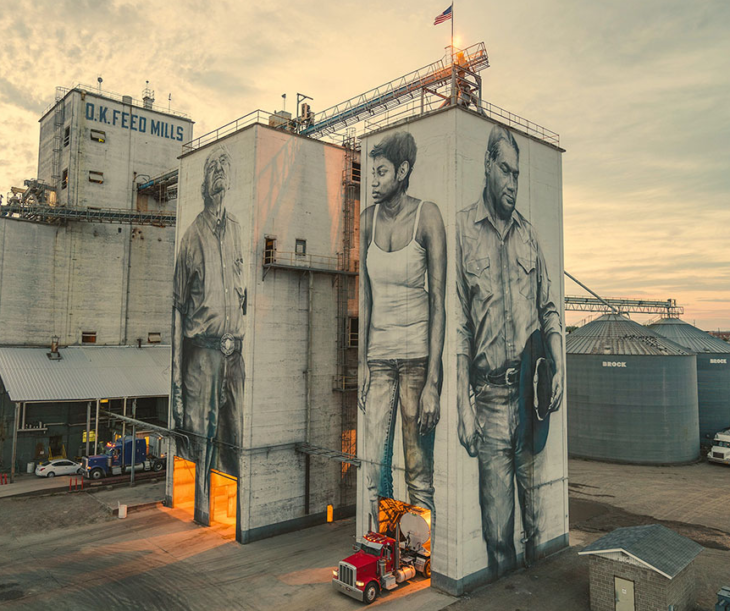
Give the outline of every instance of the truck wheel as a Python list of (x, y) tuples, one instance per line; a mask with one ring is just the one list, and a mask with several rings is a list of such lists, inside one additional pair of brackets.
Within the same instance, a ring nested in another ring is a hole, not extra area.
[(367, 586), (364, 591), (364, 603), (369, 604), (375, 601), (378, 595), (378, 588), (375, 582), (370, 582)]
[(156, 472), (163, 470), (163, 465), (161, 461), (156, 461), (153, 466), (153, 470)]
[(47, 475), (48, 478), (52, 478), (55, 477), (55, 473), (53, 471), (49, 471)]
[(102, 478), (103, 477), (103, 473), (101, 469), (97, 468), (96, 468), (91, 471), (90, 475), (91, 479), (98, 480)]
[(423, 569), (423, 573), (424, 577), (429, 578), (431, 577), (431, 564), (430, 559), (425, 562)]

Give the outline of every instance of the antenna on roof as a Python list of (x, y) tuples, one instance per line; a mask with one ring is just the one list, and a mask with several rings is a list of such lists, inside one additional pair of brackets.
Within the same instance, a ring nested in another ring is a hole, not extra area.
[(143, 93), (143, 107), (147, 109), (151, 109), (155, 100), (154, 91), (150, 89), (149, 84), (149, 80), (146, 81), (146, 86)]
[(102, 76), (100, 75), (98, 75), (97, 80), (100, 93), (103, 80)]

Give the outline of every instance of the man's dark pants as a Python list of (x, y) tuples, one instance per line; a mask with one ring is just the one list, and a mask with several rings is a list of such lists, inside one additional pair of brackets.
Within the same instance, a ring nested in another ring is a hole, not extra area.
[(482, 518), (483, 536), (486, 542), (490, 574), (495, 578), (516, 567), (516, 554), (514, 542), (515, 507), (514, 501), (516, 484), (524, 532), (525, 550), (528, 561), (532, 559), (537, 533), (537, 498), (533, 485), (535, 458), (532, 449), (532, 415), (521, 408), (519, 384), (501, 385), (482, 383), (475, 385), (475, 407), (477, 419), (483, 435), (478, 443), (479, 479), (479, 494)]
[(243, 402), (245, 371), (243, 357), (239, 351), (226, 356), (219, 350), (197, 346), (187, 339), (184, 343), (182, 370), (184, 413), (184, 429), (198, 435), (194, 440), (194, 455), (203, 459), (196, 461), (196, 485), (195, 520), (205, 524), (209, 523), (210, 500), (209, 495), (210, 470), (215, 469), (239, 478), (239, 448), (242, 442)]

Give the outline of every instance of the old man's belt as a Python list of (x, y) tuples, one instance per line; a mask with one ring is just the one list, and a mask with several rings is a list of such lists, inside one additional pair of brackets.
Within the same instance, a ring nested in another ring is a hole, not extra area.
[(233, 337), (231, 334), (225, 334), (221, 337), (199, 336), (187, 340), (196, 346), (216, 350), (220, 350), (224, 356), (229, 356), (234, 353), (241, 353), (242, 349), (242, 339)]

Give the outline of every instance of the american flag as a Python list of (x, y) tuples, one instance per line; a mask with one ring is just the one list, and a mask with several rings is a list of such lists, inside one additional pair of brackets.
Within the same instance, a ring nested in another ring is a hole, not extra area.
[(440, 14), (435, 18), (434, 25), (438, 25), (448, 20), (452, 19), (452, 5), (450, 5), (444, 12)]

